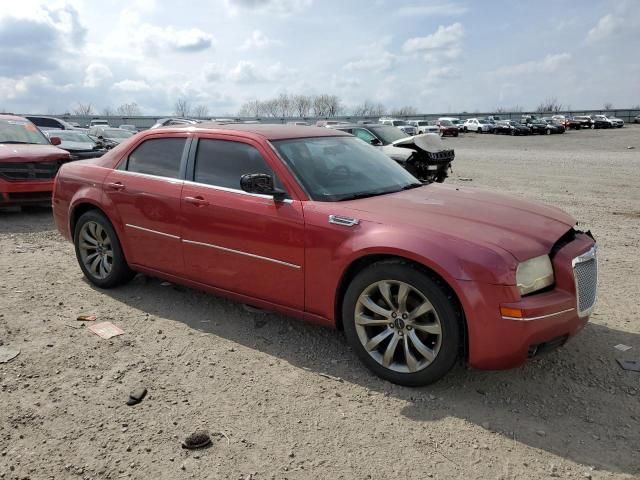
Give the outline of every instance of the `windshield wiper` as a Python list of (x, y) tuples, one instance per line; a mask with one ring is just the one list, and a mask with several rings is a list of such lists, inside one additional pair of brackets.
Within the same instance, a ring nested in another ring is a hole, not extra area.
[(382, 191), (376, 191), (364, 192), (350, 195), (340, 198), (339, 202), (340, 201), (344, 201), (358, 199), (366, 198), (385, 194), (393, 192), (386, 190)]
[(426, 184), (420, 183), (411, 183), (403, 187), (398, 191), (401, 191), (408, 190), (421, 187), (425, 185)]
[(0, 144), (30, 144), (30, 142), (19, 141), (15, 141), (11, 140), (3, 141), (0, 140)]

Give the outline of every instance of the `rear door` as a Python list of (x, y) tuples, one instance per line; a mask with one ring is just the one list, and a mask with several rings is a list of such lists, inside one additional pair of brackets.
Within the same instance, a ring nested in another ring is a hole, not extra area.
[(117, 211), (124, 234), (125, 250), (128, 262), (169, 274), (180, 275), (184, 274), (181, 245), (180, 203), (188, 148), (190, 140), (185, 133), (146, 139), (136, 146), (114, 171), (105, 180), (104, 195)]
[[(189, 278), (205, 284), (300, 310), (304, 308), (304, 222), (301, 202), (290, 198), (277, 202), (270, 196), (247, 193), (240, 189), (240, 176), (251, 173), (267, 173), (275, 176), (273, 164), (278, 159), (260, 144), (244, 138), (226, 136), (201, 138), (192, 146), (186, 182), (182, 191), (183, 247), (186, 271)], [(286, 189), (276, 177), (276, 187)]]

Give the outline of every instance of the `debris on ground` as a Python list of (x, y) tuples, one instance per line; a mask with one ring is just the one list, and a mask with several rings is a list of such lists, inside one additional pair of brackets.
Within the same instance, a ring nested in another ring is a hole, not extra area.
[(165, 287), (172, 286), (172, 283), (165, 281), (163, 282), (161, 282), (160, 285), (161, 286)]
[(253, 314), (263, 314), (268, 313), (264, 310), (247, 304), (242, 304), (242, 308), (247, 312)]
[(126, 403), (127, 405), (132, 406), (137, 404), (140, 403), (147, 393), (147, 389), (145, 388), (140, 388), (135, 390), (129, 394), (129, 397)]
[(342, 378), (336, 377), (328, 374), (322, 373), (317, 374), (325, 378), (333, 380), (339, 382), (343, 383), (344, 381)]
[(109, 339), (115, 336), (124, 334), (124, 331), (110, 322), (103, 322), (91, 325), (87, 328), (97, 335), (104, 339)]
[(204, 431), (197, 431), (190, 435), (184, 440), (182, 444), (182, 448), (189, 449), (195, 449), (204, 448), (210, 446), (212, 442), (208, 432)]
[(627, 149), (635, 149), (635, 147), (633, 146), (628, 146)]
[(624, 370), (632, 371), (636, 372), (640, 372), (640, 360), (630, 360), (616, 359), (617, 361)]
[(14, 358), (20, 353), (20, 349), (13, 348), (6, 346), (0, 346), (0, 363), (6, 363), (8, 362)]
[(619, 345), (615, 345), (614, 348), (622, 352), (625, 352), (631, 349), (632, 347), (627, 345), (621, 344), (617, 344)]
[(473, 181), (473, 179), (468, 177), (459, 177), (459, 180), (462, 181)]
[(95, 315), (79, 315), (76, 320), (79, 321), (95, 321), (97, 318), (97, 316)]

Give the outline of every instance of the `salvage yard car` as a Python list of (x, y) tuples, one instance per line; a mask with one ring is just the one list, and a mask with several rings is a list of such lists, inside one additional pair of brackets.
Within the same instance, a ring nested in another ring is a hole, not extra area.
[(465, 119), (464, 126), (466, 130), (471, 131), (478, 133), (493, 133), (494, 129), (494, 125), (487, 120), (474, 118)]
[(84, 130), (48, 130), (43, 133), (50, 139), (57, 136), (60, 140), (59, 148), (63, 149), (69, 152), (71, 156), (71, 160), (77, 160), (93, 158), (97, 158), (103, 155), (106, 150), (89, 136)]
[(513, 367), (540, 353), (562, 345), (585, 326), (596, 301), (597, 271), (596, 248), (592, 235), (574, 229), (576, 220), (559, 209), (506, 195), (455, 185), (423, 184), (376, 148), (346, 133), (334, 129), (275, 125), (200, 125), (188, 128), (167, 128), (142, 132), (96, 160), (73, 162), (63, 165), (57, 177), (53, 203), (54, 220), (61, 234), (74, 243), (80, 268), (89, 281), (102, 289), (124, 284), (139, 272), (343, 330), (351, 347), (364, 364), (380, 377), (402, 385), (423, 385), (440, 379), (460, 360), (473, 367), (491, 369)]
[(372, 125), (353, 124), (335, 126), (334, 128), (351, 134), (359, 138), (368, 144), (378, 147), (381, 151), (394, 160), (422, 182), (443, 182), (448, 176), (451, 164), (455, 157), (454, 151), (446, 147), (437, 135), (429, 134), (409, 137), (401, 130), (392, 126), (376, 124)]
[(110, 149), (118, 145), (118, 144), (134, 135), (134, 133), (128, 130), (116, 128), (97, 126), (89, 129), (88, 134), (90, 136), (97, 139), (102, 146), (107, 149)]
[(458, 126), (453, 123), (449, 120), (439, 120), (438, 122), (439, 132), (440, 136), (448, 136), (459, 137), (459, 130)]
[(25, 118), (11, 115), (0, 115), (0, 206), (8, 206), (50, 203), (54, 177), (62, 164), (70, 160), (70, 154), (66, 151), (56, 147), (60, 142), (59, 138), (53, 136), (49, 139), (32, 123)]
[(439, 133), (439, 128), (434, 121), (420, 120), (410, 120), (406, 122), (410, 125), (415, 127), (417, 131), (417, 134), (432, 133)]
[(495, 132), (497, 134), (520, 135), (528, 135), (532, 133), (528, 126), (520, 123), (513, 120), (502, 120), (497, 122), (496, 121)]

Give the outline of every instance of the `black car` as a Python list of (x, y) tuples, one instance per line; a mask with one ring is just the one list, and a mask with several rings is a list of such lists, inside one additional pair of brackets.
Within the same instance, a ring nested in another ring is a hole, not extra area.
[(421, 181), (426, 183), (437, 182), (442, 183), (447, 177), (455, 156), (454, 150), (446, 148), (444, 143), (437, 134), (425, 134), (414, 136), (409, 136), (401, 130), (393, 126), (378, 124), (372, 125), (350, 124), (332, 126), (332, 128), (349, 133), (378, 148), (384, 153), (403, 167)]
[(88, 136), (86, 132), (81, 130), (47, 130), (43, 132), (48, 138), (57, 137), (62, 141), (59, 147), (69, 152), (72, 160), (80, 160), (101, 157), (107, 151), (101, 145)]
[(582, 123), (583, 123), (583, 128), (601, 129), (602, 128), (612, 128), (612, 123), (602, 119), (595, 116), (577, 116), (573, 117)]
[(571, 130), (579, 130), (584, 127), (582, 127), (582, 122), (579, 121), (574, 118), (568, 116), (565, 120), (566, 129)]
[(30, 115), (25, 117), (34, 124), (42, 131), (55, 129), (56, 130), (73, 130), (78, 128), (63, 120), (57, 118), (45, 116), (32, 116)]
[(501, 120), (501, 121), (496, 122), (495, 134), (506, 134), (514, 136), (517, 135), (528, 135), (532, 133), (529, 127), (513, 120)]

